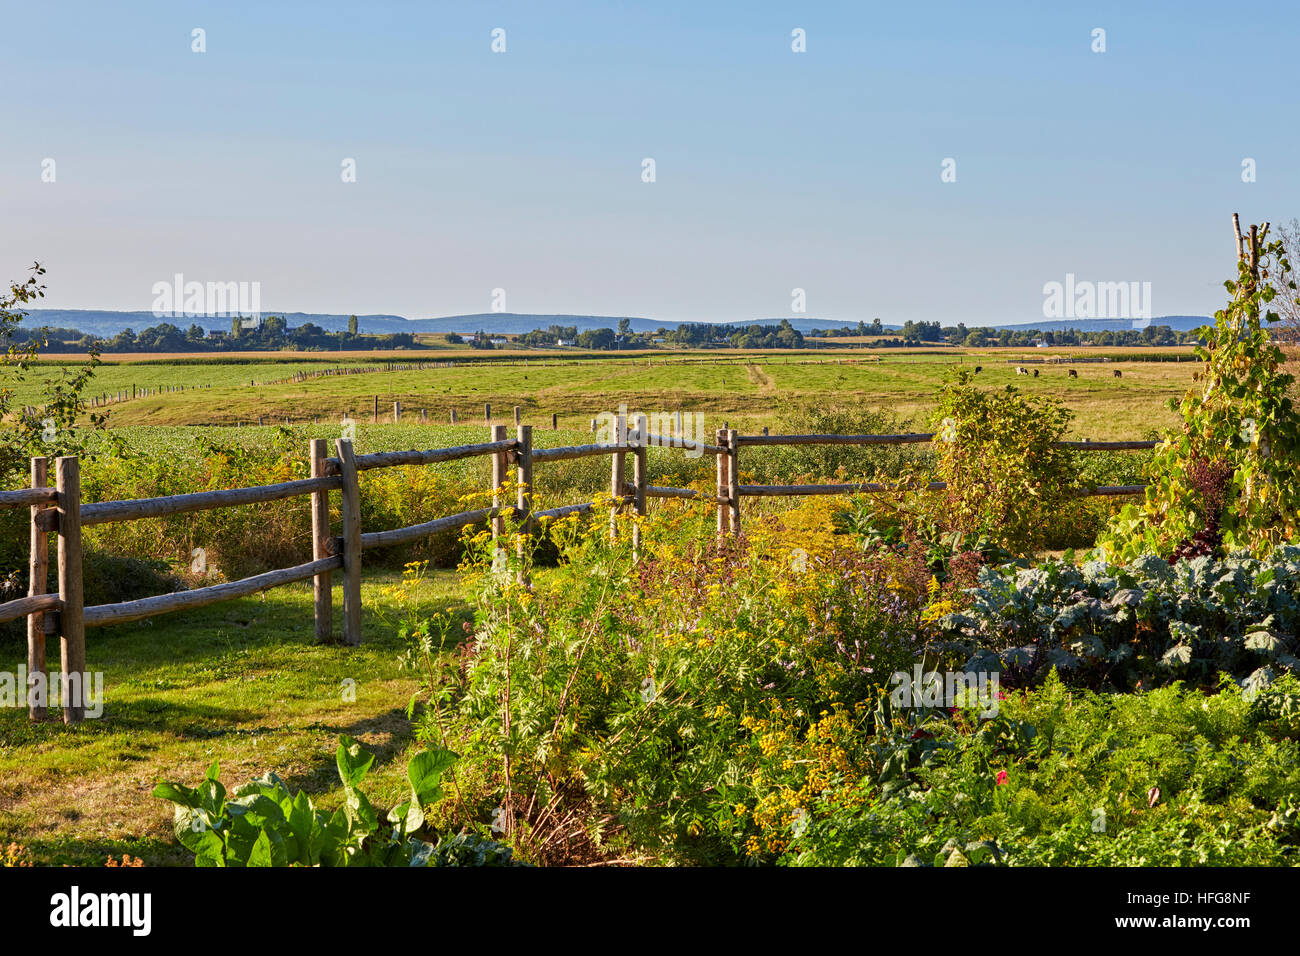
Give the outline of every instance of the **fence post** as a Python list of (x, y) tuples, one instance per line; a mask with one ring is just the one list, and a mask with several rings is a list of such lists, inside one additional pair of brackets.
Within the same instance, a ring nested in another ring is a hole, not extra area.
[(457, 412), (454, 408), (450, 410), (450, 424), (455, 425), (457, 424)]
[(352, 442), (345, 439), (336, 439), (336, 445), (342, 481), (341, 512), (343, 537), (343, 586), (344, 608), (343, 639), (345, 644), (358, 645), (361, 640), (361, 543), (359, 487), (358, 476)]
[[(315, 634), (318, 644), (332, 640), (332, 573), (327, 570), (315, 576), (313, 581)], [(330, 519), (328, 490), (313, 491), (311, 502), (312, 534), (312, 560), (320, 560), (329, 557)], [(327, 443), (325, 439), (311, 439), (310, 444), (310, 474), (312, 478), (325, 477), (325, 461), (327, 457)]]
[(558, 426), (558, 413), (553, 413), (551, 417), (551, 430), (557, 430)]
[[(533, 476), (532, 443), (532, 425), (522, 425), (517, 426), (517, 438), (519, 445), (516, 455), (517, 504), (518, 518), (521, 524), (521, 533), (517, 551), (522, 564), (524, 559), (529, 537), (533, 530), (533, 522), (531, 517)], [(530, 583), (526, 575), (521, 574), (520, 583), (529, 587)]]
[(715, 434), (715, 443), (724, 449), (716, 455), (716, 488), (717, 534), (719, 542), (727, 532), (729, 525), (729, 513), (726, 500), (729, 490), (728, 469), (730, 458), (725, 450), (727, 433), (725, 429), (716, 429)]
[(517, 428), (521, 423), (521, 411), (520, 406), (513, 406), (514, 418), (514, 422)]
[[(59, 517), (58, 558), (59, 594), (63, 605), (60, 614), (61, 664), (60, 700), (63, 708), (65, 725), (80, 722), (84, 716), (85, 687), (84, 598), (83, 589), (79, 462), (76, 456), (56, 458), (56, 481)], [(77, 685), (75, 700), (71, 692), (74, 679)]]
[[(617, 538), (617, 517), (621, 509), (620, 501), (625, 492), (625, 457), (623, 452), (614, 452), (611, 457), (611, 496), (614, 500), (610, 520), (610, 540)], [(620, 411), (616, 417), (614, 441), (616, 445), (622, 446), (627, 443), (627, 420), (625, 412)]]
[[(46, 720), (47, 714), (49, 680), (46, 674), (46, 645), (44, 625), (44, 611), (29, 615), (27, 622), (28, 660), (28, 688), (29, 719), (35, 721)], [(38, 527), (38, 517), (48, 506), (34, 504), (31, 508), (29, 583), (29, 596), (46, 594), (48, 573), (48, 534)], [(48, 458), (34, 456), (31, 460), (31, 487), (46, 488), (48, 479)], [(40, 694), (33, 694), (33, 689), (39, 690)], [(37, 684), (37, 674), (41, 683)]]
[(491, 424), (491, 407), (490, 403), (484, 403), (484, 418), (485, 424)]
[(376, 394), (373, 398), (373, 410), (372, 419), (373, 423), (378, 423), (379, 419), (379, 399)]
[[(633, 478), (634, 490), (633, 511), (638, 518), (643, 517), (646, 511), (647, 439), (649, 433), (647, 416), (639, 413), (636, 417), (636, 449), (633, 455)], [(640, 551), (641, 534), (640, 521), (633, 523), (633, 558), (637, 561)]]
[[(493, 508), (501, 506), (500, 490), (507, 478), (508, 452), (497, 452), (492, 458)], [(490, 435), (491, 441), (495, 442), (505, 440), (507, 436), (505, 424), (491, 426)], [(498, 515), (492, 518), (492, 534), (495, 539), (504, 533), (504, 519)]]
[(402, 406), (400, 402), (394, 402), (393, 404), (394, 424), (399, 423), (401, 418)]
[(730, 534), (734, 537), (739, 536), (741, 527), (740, 518), (739, 472), (738, 465), (738, 448), (737, 431), (733, 429), (727, 429), (728, 467), (728, 487), (727, 494), (728, 498)]

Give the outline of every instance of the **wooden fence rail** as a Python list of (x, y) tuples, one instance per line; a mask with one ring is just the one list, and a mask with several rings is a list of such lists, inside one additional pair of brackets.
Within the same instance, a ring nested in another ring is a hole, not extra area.
[[(67, 456), (54, 461), (55, 487), (48, 487), (48, 460), (32, 458), (30, 488), (0, 492), (0, 507), (30, 508), (30, 583), (28, 596), (0, 604), (0, 623), (28, 618), (29, 717), (37, 721), (47, 716), (46, 699), (32, 689), (46, 685), (45, 635), (56, 632), (60, 637), (63, 720), (72, 724), (84, 718), (84, 703), (68, 692), (70, 675), (80, 675), (85, 686), (85, 629), (119, 624), (239, 598), (297, 581), (314, 580), (315, 634), (320, 641), (333, 639), (333, 574), (342, 572), (343, 642), (354, 646), (361, 641), (361, 572), (363, 551), (402, 544), (487, 521), (499, 535), (507, 515), (520, 522), (526, 535), (546, 521), (596, 511), (596, 502), (584, 502), (534, 512), (532, 493), (535, 464), (606, 455), (611, 458), (611, 533), (616, 533), (615, 515), (624, 508), (644, 516), (648, 498), (698, 500), (716, 508), (718, 535), (741, 533), (740, 499), (747, 497), (882, 493), (901, 486), (872, 482), (813, 485), (741, 485), (738, 455), (741, 446), (810, 445), (901, 445), (933, 441), (933, 434), (867, 435), (741, 435), (729, 428), (718, 429), (711, 444), (649, 433), (647, 416), (638, 415), (630, 428), (626, 416), (619, 414), (612, 443), (534, 449), (531, 425), (517, 424), (515, 438), (507, 437), (505, 424), (492, 424), (488, 442), (437, 449), (354, 454), (351, 440), (337, 439), (332, 458), (323, 439), (310, 441), (310, 478), (268, 485), (144, 499), (81, 503), (79, 459)], [(311, 498), (312, 560), (225, 583), (113, 604), (84, 607), (81, 529), (91, 526), (300, 497)], [(494, 505), (399, 528), (364, 532), (361, 528), (359, 474), (371, 469), (444, 463), (473, 457), (491, 458)], [(716, 457), (714, 491), (649, 485), (647, 451), (651, 447), (696, 451)], [(1156, 446), (1150, 441), (1093, 442), (1057, 442), (1059, 447), (1088, 451), (1138, 450)], [(49, 532), (57, 532), (57, 593), (46, 593)], [(1103, 486), (1081, 492), (1098, 496), (1140, 494), (1145, 486)], [(330, 519), (330, 493), (339, 491), (341, 535), (333, 536)], [(517, 478), (515, 502), (503, 502), (501, 492), (512, 464)], [(640, 550), (639, 526), (632, 525), (633, 552)], [(944, 490), (944, 482), (931, 482), (927, 490)]]

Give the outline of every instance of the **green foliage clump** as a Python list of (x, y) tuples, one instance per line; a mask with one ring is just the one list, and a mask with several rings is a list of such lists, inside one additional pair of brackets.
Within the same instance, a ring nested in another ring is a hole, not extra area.
[(1272, 341), (1270, 326), (1280, 318), (1268, 305), (1280, 294), (1296, 298), (1291, 266), (1281, 242), (1263, 244), (1252, 232), (1249, 253), (1242, 245), (1237, 280), (1224, 282), (1231, 299), (1226, 309), (1216, 312), (1214, 325), (1201, 328), (1197, 354), (1204, 364), (1179, 406), (1182, 427), (1166, 436), (1151, 460), (1145, 501), (1125, 507), (1098, 544), (1104, 556), (1122, 560), (1149, 553), (1175, 558), (1243, 548), (1262, 555), (1279, 543), (1297, 540), (1300, 528), (1300, 417), (1289, 394), (1295, 380), (1284, 371), (1285, 355)]
[(174, 831), (180, 843), (194, 853), (197, 866), (513, 866), (511, 849), (475, 837), (445, 836), (433, 843), (419, 838), (426, 833), (424, 808), (443, 798), (441, 779), (457, 758), (446, 750), (423, 750), (408, 762), (409, 797), (382, 817), (359, 787), (375, 758), (347, 735), (341, 737), (335, 760), (345, 796), (344, 805), (331, 815), (316, 809), (304, 790), (293, 795), (279, 777), (272, 773), (238, 788), (230, 795), (218, 779), (218, 765), (214, 762), (197, 789), (174, 783), (159, 783), (153, 795), (174, 804)]
[[(735, 863), (744, 857), (744, 829), (718, 822), (749, 771), (744, 719), (784, 701), (807, 714), (872, 697), (888, 673), (915, 660), (928, 576), (894, 573), (902, 559), (847, 550), (792, 553), (754, 527), (749, 550), (683, 545), (687, 508), (641, 522), (642, 561), (631, 558), (629, 519), (619, 519), (620, 536), (610, 541), (608, 510), (588, 522), (565, 518), (549, 532), (560, 553), (560, 567), (532, 585), (531, 549), (516, 550), (510, 523), (503, 548), (485, 534), (472, 539), (465, 571), (476, 611), (471, 638), (453, 658), (456, 667), (429, 670), (429, 706), (424, 707), (419, 740), (453, 748), (464, 755), (456, 770), (470, 818), (492, 819), (527, 860), (549, 864), (652, 857), (663, 862)], [(445, 646), (445, 623), (411, 635), (442, 633)]]
[(1060, 440), (1073, 416), (1059, 400), (1044, 396), (1024, 396), (1013, 385), (997, 391), (978, 388), (970, 371), (961, 370), (940, 389), (938, 407), (934, 413), (936, 477), (948, 485), (932, 506), (943, 525), (967, 538), (983, 538), (1020, 554), (1045, 545), (1055, 525), (1071, 512), (1078, 482), (1070, 454), (1053, 445)]
[[(778, 445), (747, 448), (742, 462), (744, 470), (761, 482), (784, 482), (896, 478), (928, 463), (929, 451), (920, 445)], [(779, 406), (771, 433), (779, 435), (833, 434), (839, 435), (900, 434), (909, 430), (911, 423), (887, 412), (859, 406), (836, 404), (815, 406), (786, 401)]]
[[(885, 715), (862, 746), (898, 758), (881, 770), (841, 782), (820, 794), (801, 826), (785, 831), (786, 847), (774, 862), (796, 865), (877, 865), (1148, 866), (1295, 865), (1300, 859), (1300, 740), (1253, 720), (1261, 701), (1282, 691), (1281, 684), (1256, 696), (1229, 683), (1209, 696), (1176, 685), (1136, 696), (1069, 691), (1054, 675), (1038, 690), (1003, 695), (997, 716), (979, 722), (943, 711)], [(1285, 693), (1293, 699), (1298, 685), (1287, 677)]]

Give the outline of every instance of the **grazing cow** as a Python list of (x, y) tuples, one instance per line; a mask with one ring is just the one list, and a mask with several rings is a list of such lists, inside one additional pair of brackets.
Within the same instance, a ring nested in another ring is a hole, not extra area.
[(1016, 375), (1027, 375), (1029, 371), (1022, 367), (1016, 367)]
[(1118, 378), (1122, 377), (1122, 371), (1117, 369), (1113, 370), (1113, 377)]
[(1077, 371), (1073, 369), (1068, 369), (1068, 377), (1073, 378), (1077, 378)]
[(1036, 377), (1035, 378), (1039, 376), (1039, 370), (1034, 368), (1033, 373), (1033, 377)]

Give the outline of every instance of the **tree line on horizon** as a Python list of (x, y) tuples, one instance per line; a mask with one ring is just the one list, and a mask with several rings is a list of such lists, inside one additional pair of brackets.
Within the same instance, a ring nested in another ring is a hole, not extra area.
[[(445, 343), (487, 350), (510, 347), (545, 348), (573, 347), (601, 351), (665, 348), (760, 350), (829, 347), (835, 339), (855, 338), (857, 347), (880, 348), (938, 346), (983, 347), (1081, 346), (1155, 347), (1196, 344), (1197, 333), (1154, 324), (1141, 329), (1087, 331), (1071, 328), (1052, 330), (943, 326), (937, 321), (905, 322), (901, 329), (886, 328), (877, 317), (872, 323), (861, 322), (801, 333), (785, 318), (777, 324), (680, 323), (678, 327), (636, 332), (628, 319), (620, 320), (618, 327), (579, 330), (577, 326), (554, 325), (520, 334), (478, 332), (445, 334)], [(350, 318), (348, 331), (331, 332), (311, 322), (290, 328), (285, 317), (271, 315), (257, 320), (232, 318), (230, 330), (206, 330), (195, 322), (186, 329), (165, 321), (137, 332), (129, 328), (107, 337), (66, 328), (12, 328), (5, 337), (10, 345), (45, 340), (47, 349), (85, 352), (95, 349), (111, 353), (163, 353), (249, 351), (352, 351), (439, 348), (419, 341), (414, 333), (359, 333), (355, 317)]]

